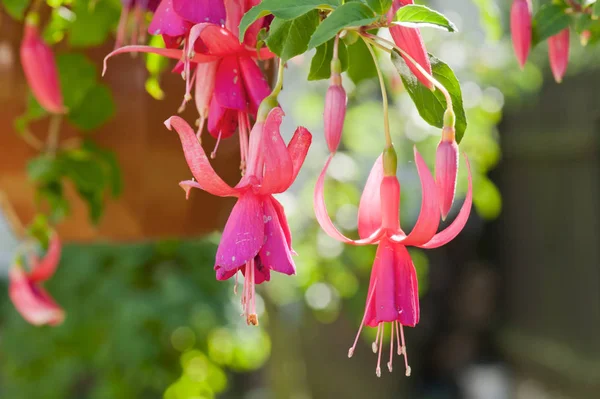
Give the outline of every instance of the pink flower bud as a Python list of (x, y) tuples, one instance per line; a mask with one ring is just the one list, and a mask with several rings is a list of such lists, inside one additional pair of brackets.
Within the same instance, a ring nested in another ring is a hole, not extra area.
[(346, 112), (347, 98), (346, 93), (340, 82), (335, 82), (334, 76), (332, 74), (332, 83), (328, 89), (325, 100), (324, 121), (324, 128), (326, 141), (330, 152), (335, 153), (340, 143), (343, 127)]
[(24, 36), (20, 50), (21, 62), (27, 82), (32, 91), (33, 95), (43, 108), (52, 113), (65, 113), (62, 94), (60, 89), (59, 78), (54, 55), (50, 47), (44, 42), (39, 33), (37, 23), (37, 16), (33, 14), (27, 17), (25, 25)]
[(530, 52), (532, 32), (532, 11), (531, 0), (514, 0), (511, 10), (511, 30), (513, 46), (516, 56), (521, 68), (523, 68)]
[(569, 57), (569, 47), (570, 33), (568, 28), (553, 36), (548, 39), (549, 53), (550, 65), (556, 82), (560, 83), (566, 71)]
[[(455, 195), (458, 169), (458, 146), (452, 135), (443, 133), (443, 137), (438, 146), (436, 154), (436, 166), (435, 171), (436, 175), (435, 179), (438, 191), (438, 196), (442, 218), (446, 218), (452, 206)], [(452, 128), (443, 128), (445, 130)]]
[(413, 28), (396, 25), (389, 28), (389, 30), (392, 37), (397, 46), (408, 54), (412, 60), (402, 54), (402, 56), (412, 73), (417, 77), (419, 81), (429, 89), (433, 89), (433, 83), (415, 66), (414, 62), (418, 63), (430, 76), (432, 74), (432, 70), (428, 55), (422, 38), (418, 28)]

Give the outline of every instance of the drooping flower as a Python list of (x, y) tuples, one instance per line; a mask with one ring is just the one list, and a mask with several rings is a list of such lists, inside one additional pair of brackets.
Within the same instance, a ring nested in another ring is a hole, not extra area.
[(554, 77), (557, 83), (561, 82), (567, 69), (569, 57), (570, 37), (570, 32), (568, 27), (556, 35), (550, 37), (548, 40), (549, 57), (551, 69)]
[(514, 0), (511, 9), (511, 28), (512, 40), (514, 51), (521, 68), (523, 68), (527, 60), (530, 51), (532, 36), (532, 7), (531, 0)]
[(39, 22), (39, 16), (35, 13), (30, 13), (25, 20), (24, 31), (24, 37), (21, 44), (20, 51), (21, 62), (25, 76), (34, 96), (43, 108), (49, 112), (58, 114), (66, 112), (61, 91), (58, 72), (53, 51), (40, 35), (38, 26)]
[(254, 126), (250, 135), (246, 173), (235, 187), (231, 187), (215, 173), (203, 149), (190, 126), (183, 119), (174, 116), (165, 122), (166, 127), (175, 129), (179, 135), (187, 162), (191, 170), (195, 180), (181, 182), (180, 185), (189, 196), (191, 188), (199, 188), (217, 196), (238, 198), (226, 224), (217, 252), (215, 264), (216, 276), (218, 280), (228, 279), (240, 272), (246, 276), (242, 301), (248, 324), (257, 325), (254, 286), (270, 279), (271, 270), (290, 275), (295, 274), (295, 267), (292, 257), (291, 235), (283, 207), (272, 194), (284, 192), (294, 181), (303, 163), (312, 139), (311, 135), (304, 127), (299, 127), (286, 148), (279, 131), (283, 115), (281, 108), (277, 107), (271, 110), (265, 120), (259, 120)]
[[(124, 46), (107, 55), (105, 59), (105, 70), (107, 60), (114, 55), (129, 52), (145, 52), (154, 53), (179, 60), (186, 82), (186, 92), (182, 106), (191, 99), (191, 87), (194, 80), (197, 94), (196, 105), (199, 111), (199, 134), (202, 130), (203, 124), (207, 119), (209, 133), (219, 140), (233, 135), (239, 125), (244, 124), (243, 129), (249, 130), (248, 115), (255, 116), (259, 105), (270, 92), (268, 84), (256, 61), (268, 59), (274, 56), (267, 48), (258, 49), (247, 43), (255, 43), (258, 30), (254, 29), (247, 31), (244, 42), (240, 43), (236, 34), (240, 19), (249, 5), (241, 5), (237, 1), (226, 0), (224, 4), (227, 14), (226, 27), (211, 23), (199, 23), (195, 25), (175, 13), (180, 20), (169, 23), (167, 19), (168, 15), (156, 22), (156, 26), (166, 26), (174, 29), (168, 32), (168, 37), (185, 37), (185, 48), (156, 48), (148, 46)], [(164, 1), (159, 7), (150, 28), (152, 30), (163, 5)], [(155, 32), (166, 32), (157, 28)], [(190, 24), (190, 28), (186, 28), (186, 23)]]
[(34, 255), (30, 255), (28, 260), (31, 266), (31, 269), (28, 273), (23, 267), (18, 259), (9, 272), (9, 295), (15, 307), (25, 320), (34, 325), (38, 326), (47, 324), (50, 325), (58, 325), (63, 322), (65, 315), (63, 310), (41, 286), (40, 284), (52, 277), (58, 265), (61, 251), (61, 244), (58, 236), (55, 232), (50, 238), (48, 250), (43, 258), (39, 259)]
[(317, 181), (314, 194), (314, 206), (317, 219), (322, 228), (329, 236), (342, 242), (354, 245), (378, 244), (378, 248), (372, 271), (365, 312), (354, 343), (348, 352), (349, 357), (353, 356), (363, 326), (377, 327), (377, 337), (372, 349), (379, 353), (376, 372), (379, 377), (381, 373), (380, 367), (385, 323), (390, 323), (391, 336), (388, 369), (392, 371), (393, 348), (396, 341), (397, 354), (405, 356), (406, 375), (410, 375), (403, 326), (415, 326), (419, 320), (418, 286), (415, 269), (407, 249), (408, 246), (430, 249), (444, 245), (456, 237), (464, 227), (469, 217), (472, 201), (472, 182), (469, 168), (469, 185), (465, 201), (457, 217), (447, 228), (436, 234), (439, 225), (440, 209), (435, 181), (421, 156), (415, 148), (415, 161), (421, 182), (422, 192), (422, 203), (419, 217), (412, 231), (407, 236), (402, 230), (399, 223), (399, 210), (400, 186), (396, 176), (395, 151), (391, 162), (388, 158), (384, 162), (385, 154), (379, 157), (371, 171), (360, 201), (358, 219), (359, 240), (351, 240), (336, 229), (327, 212), (324, 197), (325, 176), (333, 155), (330, 156)]
[(435, 179), (438, 192), (438, 197), (442, 219), (446, 218), (452, 206), (455, 196), (458, 171), (458, 145), (455, 139), (455, 128), (448, 126), (443, 128), (441, 140), (437, 147), (436, 156)]
[[(430, 75), (432, 74), (432, 70), (429, 58), (419, 29), (415, 28), (398, 25), (392, 25), (389, 29), (391, 35), (396, 45), (404, 51)], [(415, 66), (413, 62), (404, 55), (402, 55), (410, 70), (418, 79), (425, 86), (430, 89), (434, 88), (432, 82)], [(395, 0), (388, 14), (388, 21), (391, 22), (399, 8), (406, 5), (414, 4), (414, 0)]]
[(160, 0), (121, 0), (122, 8), (116, 35), (115, 48), (122, 46), (125, 43), (134, 45), (145, 40), (146, 34), (145, 13), (148, 11), (155, 12), (159, 4)]

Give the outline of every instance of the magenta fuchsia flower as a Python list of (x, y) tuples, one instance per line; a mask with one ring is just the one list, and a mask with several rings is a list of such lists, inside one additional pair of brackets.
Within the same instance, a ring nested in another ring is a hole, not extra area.
[(314, 206), (318, 222), (327, 234), (338, 241), (354, 245), (378, 244), (377, 254), (373, 265), (365, 312), (354, 343), (348, 352), (349, 358), (353, 355), (363, 326), (377, 327), (377, 338), (373, 346), (374, 351), (379, 353), (376, 371), (378, 376), (382, 373), (380, 367), (385, 323), (390, 323), (391, 340), (388, 367), (391, 373), (394, 342), (396, 342), (398, 354), (403, 354), (405, 358), (406, 374), (410, 374), (404, 337), (403, 326), (415, 326), (419, 320), (418, 286), (415, 269), (407, 249), (408, 246), (430, 249), (444, 245), (456, 237), (464, 227), (469, 217), (472, 201), (472, 182), (469, 168), (469, 185), (465, 201), (456, 219), (444, 230), (436, 234), (440, 219), (440, 208), (436, 183), (420, 154), (414, 149), (415, 161), (421, 182), (422, 192), (422, 203), (419, 217), (412, 231), (408, 235), (404, 233), (399, 224), (399, 210), (400, 186), (395, 173), (395, 152), (394, 157), (393, 176), (384, 166), (383, 158), (379, 157), (371, 171), (360, 201), (358, 219), (359, 240), (352, 240), (338, 231), (328, 215), (324, 199), (324, 189), (325, 177), (333, 155), (328, 160), (317, 181), (314, 194)]
[(557, 84), (561, 82), (567, 69), (569, 57), (570, 39), (570, 32), (568, 28), (563, 30), (559, 33), (549, 38), (548, 43), (550, 66)]
[[(430, 75), (432, 74), (432, 70), (428, 55), (419, 29), (397, 25), (393, 25), (389, 29), (391, 35), (396, 45), (404, 51)], [(415, 66), (413, 62), (402, 55), (410, 70), (424, 86), (432, 90), (434, 87), (432, 82)], [(406, 5), (414, 4), (414, 0), (395, 0), (392, 7), (388, 13), (388, 20), (391, 22), (399, 8)]]
[(292, 257), (291, 235), (283, 207), (272, 195), (288, 189), (295, 179), (303, 163), (312, 140), (311, 134), (304, 127), (299, 127), (287, 147), (282, 138), (279, 131), (283, 115), (281, 108), (277, 107), (271, 110), (264, 121), (258, 121), (252, 129), (248, 151), (248, 162), (246, 172), (236, 187), (231, 187), (215, 173), (203, 149), (190, 126), (180, 117), (172, 117), (164, 123), (169, 129), (173, 128), (179, 135), (187, 162), (195, 180), (180, 182), (188, 197), (192, 188), (199, 188), (216, 196), (238, 198), (226, 224), (217, 252), (215, 264), (216, 276), (218, 280), (228, 279), (240, 272), (245, 276), (244, 291), (242, 297), (242, 303), (248, 324), (258, 324), (255, 307), (255, 285), (270, 280), (270, 272), (274, 271), (290, 275), (295, 274), (295, 266)]
[(211, 23), (199, 23), (188, 29), (185, 24), (175, 21), (171, 23), (168, 18), (173, 15), (164, 13), (164, 17), (158, 20), (163, 2), (155, 15), (156, 26), (166, 26), (156, 31), (164, 32), (168, 26), (168, 35), (186, 35), (185, 48), (155, 48), (148, 46), (125, 46), (114, 51), (105, 57), (105, 70), (107, 59), (117, 54), (129, 52), (145, 52), (154, 53), (179, 60), (186, 80), (186, 92), (183, 105), (191, 98), (191, 86), (195, 79), (196, 106), (199, 112), (199, 134), (207, 119), (209, 133), (219, 140), (233, 135), (239, 125), (241, 134), (248, 133), (250, 128), (249, 115), (255, 116), (259, 105), (271, 91), (256, 61), (272, 58), (274, 55), (266, 48), (258, 50), (248, 43), (255, 43), (258, 30), (253, 28), (246, 35), (245, 40), (242, 44), (235, 33), (240, 20), (247, 8), (234, 1), (228, 0), (224, 4), (227, 11), (227, 25), (230, 29)]
[(527, 60), (531, 48), (532, 30), (532, 7), (531, 0), (514, 0), (511, 9), (511, 28), (512, 40), (514, 51), (521, 68), (523, 68)]
[(60, 307), (39, 284), (49, 279), (54, 274), (59, 262), (61, 250), (61, 244), (58, 235), (54, 233), (50, 240), (48, 250), (43, 258), (39, 259), (34, 255), (29, 255), (29, 262), (31, 266), (31, 271), (27, 272), (18, 262), (13, 266), (9, 272), (9, 295), (15, 307), (25, 320), (32, 324), (37, 326), (44, 325), (57, 325), (62, 323), (65, 316), (64, 311)]
[(21, 43), (20, 52), (21, 63), (27, 81), (35, 98), (46, 111), (58, 114), (66, 112), (64, 105), (60, 87), (59, 76), (53, 51), (40, 35), (38, 27), (39, 19), (38, 14), (32, 13), (27, 16), (24, 27), (24, 37)]

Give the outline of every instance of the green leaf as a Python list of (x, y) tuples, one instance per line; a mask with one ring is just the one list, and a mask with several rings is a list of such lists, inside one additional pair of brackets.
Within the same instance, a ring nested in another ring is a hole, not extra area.
[(65, 105), (69, 110), (77, 108), (85, 98), (87, 94), (96, 84), (96, 66), (82, 54), (76, 53), (67, 53), (61, 54), (57, 57), (57, 64), (60, 82)]
[(14, 127), (19, 133), (23, 133), (25, 129), (26, 129), (30, 122), (34, 121), (48, 115), (48, 113), (39, 103), (35, 98), (29, 89), (27, 97), (27, 104), (25, 113), (16, 118), (14, 122)]
[(75, 15), (72, 11), (65, 7), (56, 7), (58, 8), (53, 8), (48, 21), (43, 32), (43, 37), (46, 42), (50, 44), (54, 44), (63, 40), (71, 25), (75, 20)]
[(407, 5), (402, 7), (397, 11), (394, 22), (403, 25), (417, 27), (427, 26), (445, 29), (450, 32), (458, 31), (455, 25), (442, 14), (427, 7), (422, 5), (416, 5)]
[(36, 191), (36, 201), (45, 201), (48, 205), (50, 209), (50, 213), (49, 217), (53, 223), (57, 223), (64, 219), (70, 213), (70, 207), (69, 203), (65, 197), (64, 194), (63, 184), (57, 180), (39, 186)]
[[(333, 58), (333, 48), (335, 39), (332, 39), (316, 48), (316, 53), (312, 58), (308, 80), (315, 80), (328, 79), (331, 75), (331, 62)], [(342, 68), (342, 71), (346, 71), (348, 67), (348, 54), (345, 45), (341, 40), (338, 45), (338, 56), (340, 60)]]
[(363, 40), (359, 40), (347, 48), (349, 60), (348, 75), (355, 84), (358, 84), (364, 80), (375, 78), (377, 75), (376, 67), (370, 53)]
[(570, 18), (564, 13), (564, 8), (558, 5), (550, 4), (546, 4), (540, 8), (533, 18), (532, 31), (532, 41), (534, 46), (552, 36), (557, 34), (561, 31), (569, 26)]
[(366, 0), (366, 2), (369, 6), (372, 9), (377, 13), (381, 15), (385, 14), (389, 9), (391, 6), (393, 1), (391, 0)]
[(117, 197), (122, 193), (123, 185), (120, 168), (115, 152), (98, 147), (92, 140), (86, 140), (83, 145), (83, 149), (93, 154), (96, 159), (100, 162), (105, 174), (111, 188), (111, 193), (113, 197)]
[(51, 229), (47, 219), (43, 214), (38, 214), (28, 226), (27, 229), (27, 235), (34, 238), (35, 240), (39, 242), (42, 249), (46, 250), (49, 245), (49, 240), (51, 232)]
[(60, 169), (56, 159), (45, 154), (31, 159), (27, 162), (27, 172), (28, 176), (33, 182), (40, 183), (47, 183), (59, 179), (61, 175)]
[(109, 120), (115, 114), (115, 106), (110, 89), (105, 85), (100, 84), (91, 88), (84, 97), (79, 106), (73, 109), (68, 115), (69, 121), (82, 130), (92, 130), (97, 128)]
[(356, 2), (351, 2), (343, 5), (334, 10), (318, 27), (312, 36), (308, 45), (309, 48), (314, 48), (326, 42), (337, 35), (343, 29), (349, 27), (358, 27), (370, 24), (376, 21), (379, 17), (374, 15), (373, 11), (369, 7), (364, 4)]
[(8, 14), (13, 18), (18, 20), (22, 20), (24, 16), (26, 10), (29, 5), (29, 0), (1, 0), (1, 2)]
[(78, 0), (73, 2), (72, 9), (76, 16), (70, 28), (69, 43), (72, 47), (84, 47), (97, 46), (104, 43), (114, 29), (119, 18), (120, 10), (119, 2), (103, 0), (104, 1), (92, 0)]
[[(394, 65), (400, 74), (405, 87), (416, 106), (422, 118), (431, 125), (439, 128), (443, 128), (443, 116), (446, 109), (446, 103), (444, 95), (439, 90), (431, 91), (419, 82), (415, 75), (411, 72), (401, 55), (394, 51), (391, 56)], [(453, 105), (453, 109), (456, 116), (456, 140), (460, 143), (467, 127), (467, 121), (463, 106), (462, 94), (459, 82), (451, 68), (446, 64), (432, 55), (429, 55), (430, 62), (432, 67), (433, 77), (444, 86), (451, 96)]]
[(314, 10), (292, 20), (286, 20), (276, 17), (273, 20), (270, 27), (270, 32), (266, 42), (269, 49), (280, 57), (284, 62), (297, 55), (304, 53), (308, 48), (308, 43), (319, 22), (319, 18), (318, 11)]
[(592, 16), (596, 19), (600, 17), (600, 1), (595, 1), (597, 2), (593, 5), (592, 12)]
[(240, 22), (239, 31), (239, 35), (240, 41), (243, 41), (246, 32), (249, 26), (258, 19), (267, 15), (272, 14), (276, 17), (285, 20), (294, 19), (303, 15), (310, 11), (318, 8), (323, 9), (333, 9), (341, 5), (341, 0), (304, 0), (300, 1), (296, 0), (264, 0), (252, 8), (245, 14)]

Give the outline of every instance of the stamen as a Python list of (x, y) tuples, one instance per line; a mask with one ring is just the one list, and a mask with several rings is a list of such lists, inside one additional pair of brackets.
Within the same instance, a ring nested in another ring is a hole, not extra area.
[(411, 374), (411, 368), (408, 364), (407, 353), (406, 348), (404, 334), (403, 327), (400, 323), (400, 327), (401, 339), (403, 348), (404, 356), (405, 368), (406, 370), (405, 374), (408, 378)]
[(206, 117), (203, 115), (201, 115), (197, 122), (198, 128), (196, 135), (197, 139), (200, 143), (202, 142), (201, 137), (201, 135), (203, 131), (206, 120)]
[(376, 340), (372, 343), (372, 349), (373, 353), (377, 353), (378, 349), (378, 342), (381, 332), (381, 328), (382, 324), (380, 323), (377, 328), (378, 328), (376, 336)]
[(250, 312), (247, 317), (247, 324), (257, 326), (258, 324), (258, 320), (256, 312), (255, 291), (254, 283), (255, 279), (254, 273), (255, 265), (253, 259), (247, 263), (250, 265), (250, 269), (249, 273), (250, 277), (249, 282), (249, 286), (251, 287), (250, 294)]
[(239, 135), (240, 151), (241, 158), (240, 165), (240, 169), (243, 176), (245, 173), (246, 166), (248, 154), (248, 123), (249, 123), (247, 114), (240, 112), (238, 114)]
[(235, 279), (233, 291), (235, 296), (237, 296), (238, 290), (238, 281), (239, 271), (236, 271), (235, 275)]
[(389, 372), (392, 372), (392, 365), (393, 357), (394, 351), (393, 353), (394, 335), (394, 322), (392, 322), (391, 324), (390, 322), (391, 330), (390, 349), (390, 356), (388, 364), (387, 364)]
[(219, 134), (217, 140), (217, 141), (213, 150), (211, 153), (211, 159), (215, 159), (216, 157), (216, 153), (218, 149), (221, 139), (222, 135), (222, 131), (220, 129)]
[(374, 282), (373, 288), (368, 298), (364, 314), (354, 342), (352, 346), (349, 350), (348, 352), (348, 356), (350, 359), (353, 355), (355, 349), (366, 318), (366, 313), (367, 313), (366, 309), (368, 309), (374, 294), (376, 285), (377, 283), (377, 278)]
[(400, 332), (400, 326), (398, 321), (395, 321), (396, 327), (396, 332), (397, 349), (397, 353), (400, 357), (403, 353), (403, 348), (401, 344), (400, 343), (400, 335), (399, 330)]
[[(381, 358), (383, 342), (383, 338), (385, 327), (384, 328), (384, 323), (380, 323), (378, 327), (379, 347), (378, 361), (377, 362), (376, 373), (378, 377), (381, 377), (381, 370), (380, 366), (381, 362)], [(381, 334), (379, 334), (379, 327), (381, 327)]]
[(115, 49), (121, 47), (123, 42), (124, 42), (127, 29), (128, 16), (129, 12), (129, 7), (123, 7), (119, 20), (117, 34), (115, 42)]

